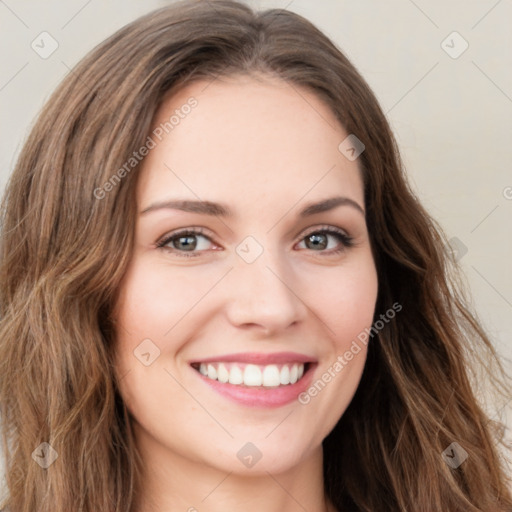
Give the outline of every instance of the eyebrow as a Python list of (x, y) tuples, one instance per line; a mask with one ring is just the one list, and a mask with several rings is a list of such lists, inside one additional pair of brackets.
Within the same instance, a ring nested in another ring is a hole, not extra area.
[[(206, 215), (226, 217), (234, 217), (232, 210), (227, 205), (209, 201), (183, 200), (165, 200), (152, 204), (140, 212), (141, 215), (154, 211), (165, 209), (173, 209), (191, 213), (196, 213)], [(329, 211), (340, 206), (350, 206), (365, 215), (364, 209), (355, 201), (347, 197), (340, 196), (336, 196), (314, 203), (307, 204), (297, 215), (302, 218)]]

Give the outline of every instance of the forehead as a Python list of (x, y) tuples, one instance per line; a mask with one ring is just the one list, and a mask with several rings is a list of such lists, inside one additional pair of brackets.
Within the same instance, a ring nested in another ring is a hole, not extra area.
[(138, 191), (139, 201), (157, 200), (165, 196), (184, 196), (231, 203), (239, 201), (241, 206), (248, 201), (257, 201), (261, 204), (277, 198), (299, 201), (303, 196), (307, 201), (339, 193), (349, 196), (363, 204), (364, 195), (358, 162), (347, 159), (337, 147), (348, 136), (328, 106), (315, 94), (303, 88), (277, 79), (240, 76), (191, 83), (169, 96), (158, 111), (152, 133), (158, 133), (161, 139), (152, 134), (156, 143), (143, 162)]

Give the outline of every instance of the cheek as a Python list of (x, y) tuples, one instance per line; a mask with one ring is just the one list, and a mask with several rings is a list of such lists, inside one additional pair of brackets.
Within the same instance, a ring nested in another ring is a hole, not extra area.
[(310, 289), (310, 298), (316, 297), (314, 311), (322, 322), (328, 343), (324, 346), (325, 354), (322, 367), (309, 388), (299, 396), (299, 402), (307, 410), (312, 411), (311, 418), (324, 418), (321, 435), (325, 437), (335, 425), (350, 403), (358, 387), (365, 365), (367, 353), (368, 333), (373, 321), (378, 291), (378, 279), (372, 257), (364, 258), (353, 264), (341, 265), (335, 269), (323, 270), (324, 280), (319, 274), (312, 282), (322, 283)]
[(164, 399), (170, 403), (185, 399), (180, 393), (179, 387), (173, 385), (173, 381), (168, 371), (174, 372), (169, 366), (168, 356), (179, 350), (180, 340), (184, 336), (180, 331), (186, 322), (180, 322), (198, 299), (203, 290), (190, 284), (183, 271), (167, 271), (154, 264), (148, 264), (141, 258), (132, 263), (121, 285), (118, 301), (114, 310), (116, 325), (116, 370), (121, 394), (125, 403), (138, 422), (150, 430), (152, 422), (151, 418), (158, 417), (161, 413), (163, 392), (169, 395)]
[(122, 285), (121, 298), (116, 309), (117, 313), (116, 318), (123, 329), (120, 333), (121, 338), (125, 337), (123, 331), (130, 333), (130, 339), (137, 339), (152, 338), (162, 340), (169, 340), (171, 330), (175, 335), (175, 329), (187, 315), (209, 290), (217, 279), (215, 273), (204, 274), (196, 268), (167, 268), (154, 264), (149, 264), (141, 259), (139, 263), (134, 263), (127, 274)]
[(312, 305), (315, 312), (322, 320), (328, 334), (335, 342), (337, 351), (341, 350), (366, 328), (371, 326), (373, 320), (378, 291), (378, 280), (375, 266), (370, 252), (360, 259), (354, 259), (345, 265), (321, 269), (310, 276), (303, 286), (303, 295), (309, 297), (308, 302)]

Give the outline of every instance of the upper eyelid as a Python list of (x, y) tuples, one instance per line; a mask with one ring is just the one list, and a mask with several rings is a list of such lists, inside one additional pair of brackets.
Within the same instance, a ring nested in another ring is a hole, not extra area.
[(342, 233), (346, 235), (346, 236), (350, 236), (348, 232), (345, 229), (330, 225), (322, 225), (318, 226), (314, 226), (310, 228), (306, 228), (306, 229), (299, 232), (303, 236), (317, 232), (324, 232), (333, 231), (337, 233)]
[(183, 235), (183, 236), (189, 233), (193, 235), (200, 235), (205, 237), (209, 239), (213, 242), (212, 237), (206, 229), (202, 227), (194, 226), (178, 229), (167, 233), (160, 237), (157, 241), (155, 245), (159, 246), (158, 245), (162, 243), (165, 243), (171, 239)]

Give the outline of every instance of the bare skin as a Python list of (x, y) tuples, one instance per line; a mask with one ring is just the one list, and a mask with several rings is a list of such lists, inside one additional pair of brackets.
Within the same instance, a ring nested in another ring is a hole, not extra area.
[[(317, 381), (349, 348), (352, 341), (373, 322), (378, 284), (366, 223), (363, 185), (357, 162), (347, 159), (337, 147), (348, 136), (327, 106), (312, 93), (269, 78), (232, 77), (192, 84), (174, 94), (160, 109), (154, 127), (165, 121), (192, 96), (198, 103), (144, 159), (136, 199), (141, 213), (136, 226), (136, 244), (115, 312), (118, 327), (117, 362), (121, 393), (132, 415), (138, 445), (146, 465), (141, 512), (188, 511), (210, 512), (231, 511), (260, 512), (337, 511), (324, 494), (322, 442), (347, 408), (359, 384), (367, 354), (363, 349), (305, 405), (296, 399), (280, 407), (251, 407), (215, 392), (189, 362), (227, 354), (297, 352), (317, 361), (311, 383)], [(233, 212), (229, 217), (154, 206), (176, 199), (222, 203)], [(353, 201), (302, 218), (298, 214), (306, 205), (340, 195)], [(236, 455), (249, 442), (261, 453), (261, 460), (247, 468)], [(148, 350), (159, 355), (147, 367), (133, 355), (144, 339)], [(189, 228), (202, 228), (202, 234), (182, 235), (169, 241), (169, 236)], [(346, 246), (343, 237), (325, 231), (332, 227), (353, 238), (353, 246)], [(243, 241), (246, 254), (262, 253), (249, 264), (237, 249)]]

